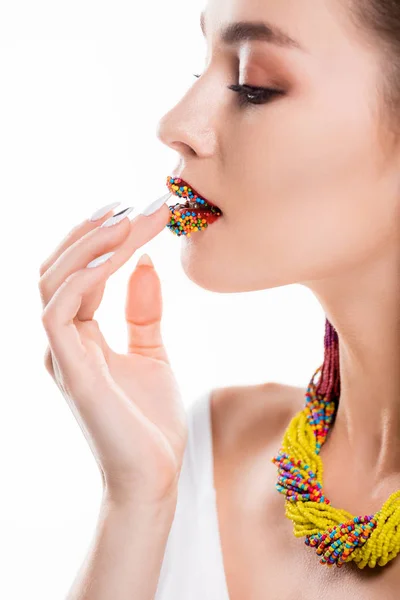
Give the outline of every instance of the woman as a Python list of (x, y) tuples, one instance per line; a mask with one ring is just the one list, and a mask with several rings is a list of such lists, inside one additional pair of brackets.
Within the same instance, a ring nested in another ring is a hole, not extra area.
[[(152, 264), (141, 264), (129, 280), (126, 314), (130, 347), (127, 356), (111, 352), (93, 319), (108, 279), (138, 248), (160, 232), (171, 219), (168, 207), (158, 208), (153, 215), (123, 220), (115, 227), (97, 228), (111, 212), (79, 225), (42, 266), (40, 287), (44, 305), (43, 322), (50, 341), (45, 363), (80, 421), (104, 477), (104, 500), (93, 546), (70, 592), (69, 600), (138, 599), (176, 600), (181, 598), (280, 599), (397, 598), (400, 587), (400, 528), (394, 500), (392, 524), (382, 534), (381, 509), (400, 487), (399, 269), (400, 189), (400, 0), (297, 0), (233, 1), (210, 0), (201, 21), (208, 48), (207, 67), (179, 104), (160, 121), (159, 138), (180, 154), (181, 162), (175, 174), (219, 207), (224, 214), (204, 232), (194, 234), (184, 243), (183, 266), (188, 277), (206, 289), (219, 292), (253, 291), (301, 282), (315, 294), (326, 314), (325, 355), (318, 385), (302, 389), (270, 383), (249, 388), (222, 388), (196, 402), (186, 421), (179, 393), (160, 334), (161, 300), (159, 281)], [(300, 442), (290, 449), (295, 458), (314, 445), (302, 464), (318, 455), (308, 424), (295, 418), (303, 413), (308, 392), (335, 409), (314, 420), (313, 431), (322, 426), (320, 456), (323, 466), (323, 491), (312, 475), (304, 485), (318, 506), (312, 514), (310, 501), (290, 501), (288, 484), (276, 487), (283, 454), (296, 423)], [(347, 536), (347, 547), (322, 536), (329, 519), (306, 538), (292, 535), (301, 522), (309, 526), (315, 513), (326, 508), (326, 498), (335, 509), (366, 517)], [(315, 548), (331, 542), (333, 568), (327, 568)], [(97, 269), (84, 269), (88, 261), (109, 250), (116, 252)], [(241, 21), (260, 23), (257, 27), (232, 24)], [(370, 545), (378, 531), (382, 545)], [(368, 564), (364, 566), (365, 549), (371, 547)]]

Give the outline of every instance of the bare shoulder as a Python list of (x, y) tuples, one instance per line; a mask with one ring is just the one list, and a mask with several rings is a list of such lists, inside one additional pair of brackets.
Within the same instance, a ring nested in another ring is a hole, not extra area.
[(268, 382), (252, 386), (233, 386), (216, 388), (211, 392), (210, 407), (213, 433), (215, 440), (224, 441), (228, 444), (231, 442), (236, 446), (240, 437), (246, 443), (251, 439), (256, 441), (258, 433), (265, 444), (266, 436), (272, 439), (275, 435), (280, 436), (282, 431), (287, 426), (294, 415), (304, 407), (306, 388), (287, 385), (275, 382)]

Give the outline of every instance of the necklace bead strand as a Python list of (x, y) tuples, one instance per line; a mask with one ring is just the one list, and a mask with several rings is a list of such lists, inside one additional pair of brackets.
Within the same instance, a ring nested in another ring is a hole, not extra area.
[[(336, 395), (329, 393), (334, 389), (338, 390), (338, 379), (334, 377), (329, 361), (316, 370), (307, 389), (305, 407), (293, 417), (284, 434), (280, 451), (270, 460), (278, 467), (277, 491), (285, 495), (285, 514), (294, 524), (293, 532), (296, 537), (305, 537), (305, 544), (315, 549), (322, 565), (342, 567), (344, 563), (354, 561), (359, 568), (383, 566), (398, 555), (400, 551), (400, 490), (393, 492), (379, 511), (373, 515), (354, 516), (347, 511), (333, 507), (323, 492), (323, 465), (319, 453), (327, 437), (338, 407), (338, 402), (333, 399)], [(322, 372), (324, 366), (329, 369), (328, 386), (322, 394), (321, 378), (318, 386), (314, 381), (318, 374)], [(335, 338), (327, 325), (326, 338), (332, 346), (332, 357), (338, 356), (334, 346)]]

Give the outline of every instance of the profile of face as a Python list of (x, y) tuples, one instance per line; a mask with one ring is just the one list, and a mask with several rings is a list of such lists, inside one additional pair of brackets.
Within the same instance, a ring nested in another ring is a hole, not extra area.
[[(204, 27), (207, 44), (206, 67), (181, 100), (159, 121), (158, 138), (179, 153), (180, 163), (176, 173), (223, 211), (223, 216), (205, 230), (182, 240), (182, 266), (188, 277), (204, 289), (221, 293), (253, 291), (295, 283), (308, 284), (353, 271), (386, 256), (397, 256), (399, 245), (399, 158), (390, 150), (389, 137), (383, 129), (380, 114), (379, 82), (382, 70), (382, 58), (366, 32), (361, 32), (348, 17), (344, 0), (210, 0), (204, 10)], [(228, 26), (241, 21), (263, 23), (273, 31), (251, 40), (251, 27), (242, 38), (239, 25), (222, 35)], [(228, 88), (234, 84), (267, 88), (263, 93), (246, 90), (241, 94)]]

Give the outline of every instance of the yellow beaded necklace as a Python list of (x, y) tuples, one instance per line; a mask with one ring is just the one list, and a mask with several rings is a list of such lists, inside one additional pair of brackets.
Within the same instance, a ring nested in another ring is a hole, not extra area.
[(324, 443), (335, 413), (335, 402), (316, 392), (315, 376), (321, 371), (322, 366), (315, 371), (307, 390), (305, 407), (294, 416), (285, 432), (280, 451), (271, 461), (278, 466), (279, 477), (275, 489), (286, 495), (285, 515), (294, 522), (293, 532), (296, 537), (306, 536), (305, 545), (314, 547), (321, 558), (320, 564), (340, 567), (346, 562), (354, 561), (359, 568), (380, 566), (384, 566), (400, 552), (400, 490), (392, 493), (379, 512), (374, 514), (354, 517), (351, 513), (331, 506), (322, 489), (323, 467), (319, 452)]

